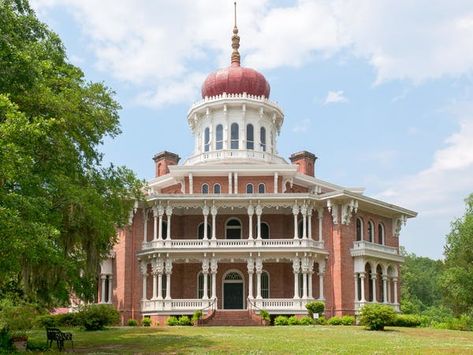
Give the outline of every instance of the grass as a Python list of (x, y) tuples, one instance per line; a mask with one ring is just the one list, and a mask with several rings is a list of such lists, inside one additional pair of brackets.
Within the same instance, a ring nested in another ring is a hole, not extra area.
[[(334, 354), (432, 354), (449, 352), (458, 354), (473, 353), (473, 332), (466, 332), (425, 328), (388, 328), (383, 332), (374, 332), (365, 330), (361, 327), (349, 326), (288, 326), (284, 327), (169, 327), (161, 328), (119, 327), (97, 332), (88, 332), (73, 328), (75, 352), (94, 354), (131, 354), (170, 353), (174, 354), (203, 353), (209, 354), (230, 353), (263, 354)], [(35, 345), (45, 344), (45, 331), (35, 330), (29, 334), (29, 340)], [(70, 351), (71, 345), (66, 341), (66, 351)]]

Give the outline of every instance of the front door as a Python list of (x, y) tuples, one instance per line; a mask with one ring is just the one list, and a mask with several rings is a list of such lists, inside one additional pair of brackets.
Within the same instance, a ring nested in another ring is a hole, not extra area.
[(224, 309), (243, 309), (243, 283), (224, 283)]

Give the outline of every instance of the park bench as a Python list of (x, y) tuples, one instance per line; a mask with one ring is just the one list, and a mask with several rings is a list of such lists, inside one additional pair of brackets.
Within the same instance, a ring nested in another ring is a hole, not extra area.
[(63, 332), (60, 330), (61, 329), (48, 327), (47, 329), (46, 327), (47, 337), (47, 342), (50, 349), (52, 346), (53, 341), (55, 341), (57, 345), (57, 347), (60, 351), (64, 350), (64, 341), (68, 340), (69, 341), (71, 342), (73, 349), (73, 344), (72, 333), (68, 332)]

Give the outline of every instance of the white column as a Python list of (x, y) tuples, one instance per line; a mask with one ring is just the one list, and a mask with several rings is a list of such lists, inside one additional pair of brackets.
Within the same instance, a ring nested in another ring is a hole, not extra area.
[(318, 240), (320, 243), (323, 239), (322, 233), (323, 219), (323, 214), (324, 210), (323, 208), (319, 208), (317, 209), (318, 215)]
[(166, 259), (165, 269), (166, 275), (166, 295), (165, 299), (168, 300), (172, 299), (171, 298), (171, 285), (172, 265), (172, 259), (168, 258), (169, 259)]
[(313, 299), (313, 275), (314, 273), (312, 269), (308, 274), (308, 297), (309, 299)]
[(263, 269), (263, 265), (262, 260), (261, 258), (257, 258), (255, 264), (255, 268), (257, 280), (257, 288), (256, 293), (257, 291), (256, 299), (262, 299), (261, 290), (261, 276)]
[(397, 277), (393, 278), (394, 296), (394, 300), (393, 300), (394, 302), (392, 303), (397, 304), (399, 303), (398, 300), (398, 296), (397, 283), (398, 279), (396, 278)]
[(211, 297), (212, 299), (216, 299), (217, 298), (216, 289), (216, 277), (218, 266), (218, 264), (217, 259), (211, 259), (210, 266), (211, 273), (212, 277), (212, 293)]
[(209, 262), (207, 258), (205, 258), (202, 260), (202, 264), (203, 282), (204, 280), (203, 287), (203, 294), (202, 299), (204, 300), (208, 300), (208, 280), (209, 266)]
[(230, 173), (232, 172), (228, 173), (228, 193), (231, 194), (232, 194), (232, 173)]
[(212, 234), (212, 240), (216, 240), (216, 222), (217, 208), (214, 206), (213, 205), (211, 209), (212, 225), (212, 230), (211, 228)]
[(364, 272), (359, 273), (359, 274), (361, 281), (361, 302), (366, 302), (365, 293), (365, 272)]
[(309, 207), (307, 212), (308, 220), (308, 238), (311, 239), (312, 239), (312, 207)]
[(164, 208), (161, 206), (159, 206), (157, 212), (158, 210), (158, 215), (159, 219), (158, 224), (158, 240), (162, 240), (162, 230), (163, 225), (162, 220), (163, 220)]
[(388, 278), (387, 290), (389, 291), (387, 291), (388, 295), (387, 294), (388, 298), (388, 303), (392, 303), (391, 296), (391, 282)]
[(171, 240), (171, 218), (173, 209), (171, 206), (167, 206), (166, 210), (167, 222), (167, 240)]
[(143, 243), (146, 243), (147, 241), (147, 226), (148, 214), (148, 210), (145, 208), (143, 208)]
[(207, 229), (208, 224), (208, 220), (209, 210), (208, 206), (204, 206), (203, 208), (204, 224), (204, 235), (203, 239), (206, 240), (208, 240), (208, 227)]
[(299, 293), (299, 282), (300, 264), (300, 260), (298, 257), (294, 257), (296, 258), (293, 258), (293, 263), (294, 283), (294, 299), (298, 299), (300, 298)]
[(383, 284), (383, 303), (388, 303), (387, 296), (387, 276), (385, 275), (382, 276)]
[(299, 211), (299, 207), (296, 205), (294, 205), (292, 210), (294, 219), (294, 239), (298, 239), (298, 219), (297, 221)]
[(106, 283), (106, 276), (105, 274), (101, 274), (101, 303), (106, 303), (105, 299)]
[(234, 193), (237, 194), (238, 194), (238, 173), (234, 173)]
[(158, 230), (158, 211), (157, 207), (153, 207), (152, 212), (153, 210), (153, 240), (157, 240)]
[(259, 205), (256, 206), (257, 225), (257, 239), (260, 240), (261, 238), (261, 223), (262, 207)]
[(108, 287), (109, 285), (108, 292), (108, 303), (112, 303), (112, 290), (113, 284), (113, 275), (110, 274), (108, 280)]
[(162, 294), (162, 272), (158, 274), (158, 293), (157, 298), (158, 300), (162, 300), (163, 299)]
[(247, 260), (248, 278), (249, 279), (248, 284), (248, 297), (249, 299), (253, 299), (254, 298), (253, 293), (253, 277), (255, 265), (254, 266), (254, 261), (252, 258), (248, 258)]
[(193, 177), (192, 173), (189, 173), (188, 177), (189, 179), (189, 194), (193, 194)]
[(148, 300), (147, 299), (147, 264), (144, 262), (141, 263), (142, 282), (142, 301)]
[(303, 272), (303, 276), (302, 281), (303, 279), (303, 293), (302, 297), (303, 299), (307, 299), (307, 273), (305, 272)]
[(355, 302), (358, 302), (359, 301), (358, 288), (358, 273), (354, 273), (354, 279), (355, 291), (354, 289), (355, 297)]
[(373, 298), (372, 302), (377, 302), (376, 287), (377, 274), (375, 273), (371, 275), (372, 289), (373, 290), (372, 294)]
[(253, 239), (253, 221), (254, 207), (251, 205), (249, 205), (247, 209), (249, 221), (249, 227), (248, 225), (249, 231), (249, 235), (248, 239)]
[(321, 261), (320, 263), (319, 261), (319, 274), (318, 272), (319, 280), (319, 300), (325, 300), (324, 293), (324, 281), (325, 265), (325, 261)]
[(276, 171), (274, 174), (274, 193), (278, 193), (278, 174)]
[(307, 239), (307, 207), (306, 205), (302, 205), (300, 211), (301, 209), (301, 212), (303, 220), (303, 224), (302, 239)]

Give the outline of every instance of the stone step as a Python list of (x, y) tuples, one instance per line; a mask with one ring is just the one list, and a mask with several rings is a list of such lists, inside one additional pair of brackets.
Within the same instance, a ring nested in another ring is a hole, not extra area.
[(211, 326), (257, 326), (262, 325), (261, 322), (253, 318), (250, 314), (248, 310), (217, 310), (211, 319), (205, 322), (204, 325)]

